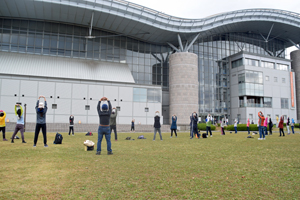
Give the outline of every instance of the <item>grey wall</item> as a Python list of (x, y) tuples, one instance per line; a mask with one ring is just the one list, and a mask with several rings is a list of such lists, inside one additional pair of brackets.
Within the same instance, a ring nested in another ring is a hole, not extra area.
[[(133, 101), (133, 88), (148, 88), (161, 89), (161, 87), (155, 86), (150, 86), (131, 84), (95, 81), (86, 81), (63, 79), (41, 78), (36, 77), (18, 76), (0, 75), (0, 109), (4, 110), (7, 114), (7, 118), (11, 122), (16, 122), (16, 118), (14, 112), (14, 106), (16, 102), (22, 102), (22, 105), (27, 104), (26, 121), (29, 122), (35, 122), (36, 120), (35, 106), (39, 95), (45, 95), (48, 104), (47, 123), (68, 123), (68, 118), (72, 113), (75, 117), (75, 123), (81, 122), (83, 124), (99, 124), (99, 119), (96, 108), (98, 102), (101, 97), (105, 96), (109, 98), (113, 107), (119, 106), (122, 110), (118, 113), (117, 124), (130, 124), (133, 117), (137, 124), (153, 124), (155, 111), (157, 110), (161, 111), (162, 103), (136, 102)], [(52, 109), (52, 104), (57, 104), (57, 109)], [(90, 105), (90, 110), (85, 110), (85, 105)], [(145, 113), (145, 107), (149, 107), (149, 112)], [(161, 117), (161, 124), (163, 121), (163, 117)]]

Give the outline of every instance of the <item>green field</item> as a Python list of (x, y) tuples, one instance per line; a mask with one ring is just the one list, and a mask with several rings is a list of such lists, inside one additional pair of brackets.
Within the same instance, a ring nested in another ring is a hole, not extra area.
[[(234, 135), (227, 132), (225, 136), (221, 136), (219, 132), (213, 132), (213, 137), (206, 139), (189, 139), (189, 134), (179, 132), (177, 138), (170, 138), (170, 133), (163, 133), (163, 141), (159, 141), (159, 134), (153, 142), (153, 133), (118, 133), (119, 141), (112, 141), (113, 155), (106, 155), (106, 142), (102, 140), (102, 155), (96, 156), (96, 151), (84, 151), (83, 141), (87, 139), (97, 142), (97, 134), (91, 137), (84, 136), (84, 133), (76, 133), (75, 137), (62, 133), (64, 137), (62, 146), (52, 144), (56, 133), (48, 133), (48, 148), (44, 148), (42, 143), (43, 139), (41, 132), (36, 148), (33, 148), (33, 133), (25, 133), (26, 144), (22, 144), (20, 139), (13, 143), (1, 141), (0, 146), (1, 157), (0, 162), (0, 199), (300, 199), (300, 137), (299, 133), (278, 138), (278, 133), (266, 137), (264, 141), (257, 140), (257, 135), (252, 139), (246, 139), (246, 132), (240, 132)], [(142, 134), (148, 139), (142, 140), (136, 140), (137, 136)], [(129, 135), (134, 141), (125, 140)], [(11, 131), (7, 137), (11, 136)]]

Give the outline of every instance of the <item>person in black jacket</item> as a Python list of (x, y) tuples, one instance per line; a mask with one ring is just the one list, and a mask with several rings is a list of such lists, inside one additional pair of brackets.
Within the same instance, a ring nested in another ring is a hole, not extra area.
[(159, 111), (156, 111), (154, 119), (154, 136), (153, 141), (155, 141), (156, 133), (157, 132), (159, 132), (160, 138), (162, 141), (161, 128), (160, 119), (159, 115)]
[(269, 130), (270, 134), (268, 135), (272, 135), (272, 130), (273, 124), (270, 116), (269, 120), (269, 124), (268, 122), (269, 128)]
[[(197, 125), (198, 121), (198, 117), (196, 112), (195, 111), (192, 115), (192, 137), (193, 135), (193, 134), (197, 134), (198, 139), (200, 139), (200, 134), (199, 134)], [(191, 139), (194, 137), (189, 138)]]
[(69, 120), (70, 125), (69, 126), (69, 136), (71, 132), (72, 129), (72, 136), (74, 136), (74, 127), (73, 129), (74, 123), (74, 116), (72, 115), (70, 115)]
[(107, 144), (107, 154), (110, 155), (114, 153), (112, 153), (111, 144), (111, 139), (110, 122), (110, 118), (112, 110), (112, 107), (110, 102), (106, 97), (102, 97), (98, 103), (97, 108), (98, 113), (100, 122), (99, 125), (98, 132), (98, 136), (97, 151), (96, 155), (101, 155), (101, 143), (103, 138), (103, 134), (105, 136)]

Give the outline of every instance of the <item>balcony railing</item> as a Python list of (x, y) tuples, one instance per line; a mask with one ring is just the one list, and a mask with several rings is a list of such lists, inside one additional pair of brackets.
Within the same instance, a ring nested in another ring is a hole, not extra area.
[(268, 108), (272, 108), (272, 105), (268, 104), (264, 104), (254, 103), (243, 103), (245, 104), (240, 104), (240, 107), (253, 107)]

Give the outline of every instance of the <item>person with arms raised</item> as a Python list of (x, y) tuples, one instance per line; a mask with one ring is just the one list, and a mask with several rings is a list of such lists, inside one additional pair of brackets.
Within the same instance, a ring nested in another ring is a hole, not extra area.
[(99, 117), (99, 122), (100, 120), (98, 131), (98, 136), (97, 151), (96, 155), (101, 155), (101, 144), (103, 137), (104, 135), (107, 143), (107, 153), (108, 155), (112, 155), (111, 142), (110, 122), (110, 118), (112, 110), (112, 107), (110, 102), (106, 97), (102, 97), (99, 101), (97, 107), (97, 109)]

